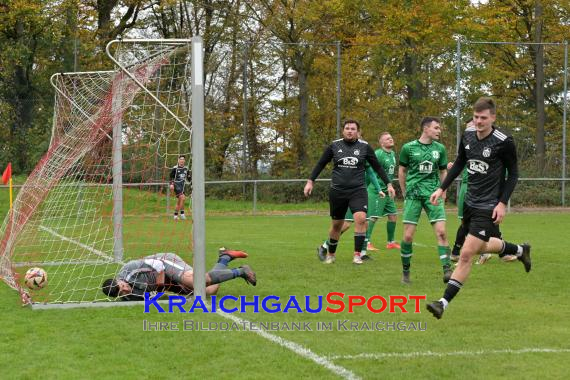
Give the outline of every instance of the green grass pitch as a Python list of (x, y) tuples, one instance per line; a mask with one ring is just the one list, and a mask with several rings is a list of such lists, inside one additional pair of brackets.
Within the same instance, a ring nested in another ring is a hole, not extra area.
[[(255, 322), (310, 322), (314, 330), (315, 323), (342, 320), (358, 322), (425, 322), (425, 331), (287, 331), (269, 332), (271, 339), (250, 331), (143, 331), (143, 321), (181, 323), (185, 320), (204, 322), (230, 322), (219, 315), (202, 313), (144, 314), (142, 307), (34, 311), (20, 306), (19, 294), (0, 284), (0, 318), (2, 325), (0, 348), (5, 363), (0, 378), (116, 378), (190, 378), (243, 379), (344, 378), (382, 379), (421, 378), (505, 379), (566, 378), (570, 370), (570, 308), (567, 273), (568, 265), (566, 232), (570, 217), (567, 213), (514, 213), (508, 215), (502, 229), (507, 240), (518, 242), (529, 241), (533, 246), (533, 270), (527, 275), (520, 263), (503, 263), (496, 257), (484, 265), (475, 265), (470, 278), (441, 320), (435, 320), (425, 309), (425, 301), (421, 305), (421, 313), (374, 314), (363, 308), (339, 314), (277, 313), (233, 313), (240, 319)], [(335, 292), (357, 295), (427, 295), (427, 300), (438, 299), (444, 288), (433, 234), (426, 220), (420, 221), (412, 265), (412, 286), (400, 285), (400, 252), (383, 250), (373, 254), (374, 261), (355, 267), (351, 262), (352, 232), (341, 239), (336, 265), (326, 266), (317, 261), (314, 248), (326, 237), (329, 221), (326, 215), (227, 216), (215, 214), (207, 218), (207, 267), (216, 262), (216, 247), (223, 245), (248, 251), (251, 257), (245, 261), (258, 272), (258, 286), (253, 288), (240, 279), (223, 284), (218, 295), (270, 296), (315, 296)], [(379, 221), (372, 240), (381, 247), (385, 237), (385, 222)], [(154, 230), (147, 226), (153, 219), (140, 218), (140, 226), (150, 240)], [(458, 221), (450, 211), (448, 233), (452, 241)], [(167, 233), (168, 223), (157, 223), (156, 236)], [(191, 252), (178, 252), (190, 260)], [(398, 223), (397, 236), (401, 236), (402, 228)]]

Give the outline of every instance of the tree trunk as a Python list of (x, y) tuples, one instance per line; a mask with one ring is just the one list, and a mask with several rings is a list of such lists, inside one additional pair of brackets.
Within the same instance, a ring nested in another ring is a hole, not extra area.
[(299, 132), (297, 138), (297, 174), (301, 175), (301, 169), (306, 162), (307, 155), (305, 145), (306, 144), (309, 132), (309, 114), (308, 107), (309, 103), (308, 82), (308, 73), (304, 61), (304, 54), (297, 50), (294, 54), (294, 68), (298, 74), (299, 93), (298, 97), (299, 103)]
[(111, 27), (111, 14), (113, 9), (117, 4), (119, 0), (97, 0), (96, 9), (97, 7), (97, 22), (98, 28), (97, 33), (100, 39), (106, 43), (109, 38)]
[[(28, 165), (29, 151), (29, 145), (27, 141), (27, 133), (31, 125), (34, 102), (33, 90), (30, 78), (30, 71), (33, 65), (34, 57), (32, 53), (27, 60), (16, 66), (14, 72), (14, 95), (13, 102), (15, 113), (14, 123), (11, 128), (14, 144), (14, 152), (13, 157), (17, 157), (16, 162), (16, 170), (22, 171), (27, 169)], [(23, 22), (19, 19), (16, 23), (16, 40), (26, 39)], [(33, 53), (34, 48), (31, 49)]]
[[(534, 67), (535, 85), (534, 92), (536, 112), (536, 143), (537, 165), (538, 175), (541, 176), (544, 174), (546, 160), (545, 153), (546, 149), (545, 140), (545, 121), (546, 123), (545, 106), (544, 79), (544, 49), (543, 45), (533, 45), (534, 55)], [(535, 0), (535, 24), (534, 43), (542, 43), (542, 29), (543, 25), (541, 0)]]
[(129, 3), (126, 7), (124, 13), (118, 21), (116, 25), (111, 18), (114, 8), (119, 5), (119, 0), (98, 0), (96, 5), (98, 28), (97, 33), (102, 49), (104, 49), (108, 41), (115, 39), (130, 28), (133, 27), (138, 17), (138, 14), (143, 4), (143, 0), (134, 1)]
[(409, 47), (406, 52), (404, 58), (404, 71), (406, 79), (406, 86), (408, 99), (410, 108), (415, 115), (421, 115), (423, 112), (420, 102), (423, 97), (424, 91), (422, 83), (419, 77), (419, 65), (416, 53), (415, 52), (415, 42), (407, 40), (407, 44)]
[(66, 25), (64, 31), (64, 37), (62, 40), (63, 72), (68, 72), (77, 71), (76, 51), (78, 42), (77, 32), (78, 24), (77, 16), (78, 8), (77, 0), (67, 0), (64, 4)]

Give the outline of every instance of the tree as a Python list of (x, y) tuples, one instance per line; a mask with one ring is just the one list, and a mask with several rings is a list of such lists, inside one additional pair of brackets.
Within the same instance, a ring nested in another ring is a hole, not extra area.
[[(123, 1), (117, 0), (96, 0), (97, 22), (97, 35), (102, 47), (115, 38), (134, 26), (137, 20), (140, 11), (145, 3), (145, 0), (127, 0)], [(118, 16), (114, 19), (114, 12), (117, 12)]]
[(520, 41), (522, 45), (505, 45), (496, 47), (484, 46), (480, 48), (488, 51), (478, 53), (486, 60), (489, 76), (495, 76), (493, 89), (496, 95), (502, 97), (515, 107), (508, 111), (523, 122), (529, 119), (533, 119), (531, 129), (534, 135), (532, 146), (534, 153), (532, 161), (536, 175), (544, 177), (547, 166), (549, 146), (559, 145), (558, 138), (552, 139), (557, 133), (553, 130), (559, 122), (555, 120), (561, 117), (562, 64), (561, 48), (554, 46), (545, 46), (543, 42), (560, 42), (561, 37), (568, 34), (568, 26), (562, 21), (567, 17), (570, 7), (567, 1), (543, 0), (519, 0), (515, 1), (497, 0), (474, 8), (475, 13), (479, 16), (478, 22), (481, 27), (478, 35), (480, 40), (499, 41)]
[[(2, 120), (2, 127), (7, 129), (9, 150), (8, 157), (14, 164), (14, 172), (23, 172), (29, 169), (33, 163), (30, 158), (39, 147), (40, 142), (45, 140), (49, 125), (46, 119), (46, 112), (51, 101), (49, 82), (50, 73), (58, 62), (50, 55), (55, 49), (58, 32), (57, 27), (57, 8), (47, 1), (36, 0), (34, 1), (14, 1), (2, 8), (0, 14), (0, 88), (2, 103), (0, 109), (12, 116)], [(47, 29), (54, 33), (46, 33)]]

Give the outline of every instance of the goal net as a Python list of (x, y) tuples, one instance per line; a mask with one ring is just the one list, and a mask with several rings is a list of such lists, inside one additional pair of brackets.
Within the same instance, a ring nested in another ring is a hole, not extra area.
[[(110, 300), (100, 291), (103, 279), (114, 277), (121, 265), (128, 260), (162, 252), (173, 252), (188, 260), (191, 244), (191, 220), (174, 221), (172, 215), (176, 201), (168, 186), (170, 171), (180, 155), (186, 155), (186, 165), (190, 165), (191, 131), (189, 127), (190, 94), (190, 41), (133, 41), (112, 42), (108, 47), (108, 53), (118, 70), (110, 71), (57, 74), (52, 77), (55, 94), (53, 130), (49, 148), (18, 193), (13, 207), (0, 228), (0, 276), (5, 283), (20, 292), (24, 303), (59, 304), (91, 302)], [(41, 289), (31, 290), (22, 285), (24, 274), (30, 267), (42, 267), (48, 274), (48, 285)], [(188, 185), (185, 193), (189, 199), (190, 190)]]

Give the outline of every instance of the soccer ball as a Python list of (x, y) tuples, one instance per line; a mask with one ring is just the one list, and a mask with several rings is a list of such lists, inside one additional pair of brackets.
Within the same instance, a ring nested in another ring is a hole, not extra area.
[(35, 267), (30, 269), (25, 273), (24, 281), (27, 287), (33, 290), (41, 289), (47, 285), (48, 279), (46, 271), (41, 268)]

